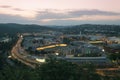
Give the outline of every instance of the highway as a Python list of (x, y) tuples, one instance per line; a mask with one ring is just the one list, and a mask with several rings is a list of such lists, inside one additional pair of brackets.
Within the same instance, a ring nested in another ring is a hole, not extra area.
[(16, 59), (21, 62), (28, 66), (32, 67), (33, 68), (37, 67), (35, 66), (38, 65), (42, 64), (34, 59), (30, 58), (31, 54), (30, 56), (21, 46), (21, 43), (23, 39), (24, 38), (20, 37), (19, 38), (15, 46), (12, 48), (11, 53), (12, 58)]

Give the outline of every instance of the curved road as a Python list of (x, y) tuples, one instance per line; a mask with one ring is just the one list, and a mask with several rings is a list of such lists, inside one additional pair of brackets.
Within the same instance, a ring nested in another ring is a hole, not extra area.
[(27, 54), (26, 50), (25, 52), (23, 48), (22, 50), (21, 43), (23, 39), (24, 38), (20, 37), (19, 38), (16, 44), (12, 49), (11, 52), (11, 56), (21, 62), (33, 68), (37, 67), (35, 66), (40, 64), (40, 62), (38, 62), (34, 59), (30, 58), (30, 56), (31, 55)]

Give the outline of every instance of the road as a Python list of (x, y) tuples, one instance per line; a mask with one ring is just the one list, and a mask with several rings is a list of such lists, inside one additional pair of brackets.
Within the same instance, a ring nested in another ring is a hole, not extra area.
[(40, 64), (40, 62), (37, 62), (34, 58), (33, 60), (30, 56), (32, 55), (30, 55), (21, 47), (21, 43), (23, 39), (24, 38), (20, 37), (19, 38), (16, 44), (12, 49), (11, 52), (11, 56), (21, 62), (25, 64), (26, 65), (31, 66), (29, 67), (35, 68), (37, 64), (38, 66)]

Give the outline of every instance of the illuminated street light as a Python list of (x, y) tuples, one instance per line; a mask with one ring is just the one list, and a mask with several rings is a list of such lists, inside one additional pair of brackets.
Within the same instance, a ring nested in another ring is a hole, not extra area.
[(102, 49), (103, 52), (106, 50)]
[(60, 54), (58, 53), (54, 53), (58, 56)]

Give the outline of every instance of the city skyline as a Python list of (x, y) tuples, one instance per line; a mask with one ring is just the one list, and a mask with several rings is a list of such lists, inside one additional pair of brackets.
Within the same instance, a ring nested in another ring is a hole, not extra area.
[(120, 25), (119, 20), (120, 22), (120, 7), (119, 5), (120, 1), (118, 0), (103, 0), (105, 1), (99, 0), (62, 0), (25, 0), (0, 0), (0, 23), (14, 23), (27, 24), (31, 24), (48, 25), (70, 25), (87, 24), (113, 24)]

